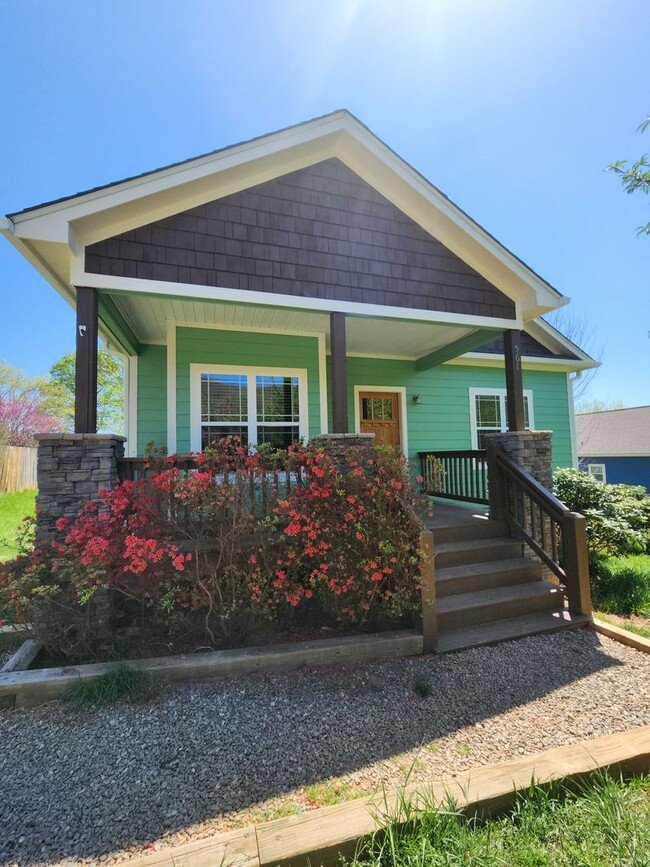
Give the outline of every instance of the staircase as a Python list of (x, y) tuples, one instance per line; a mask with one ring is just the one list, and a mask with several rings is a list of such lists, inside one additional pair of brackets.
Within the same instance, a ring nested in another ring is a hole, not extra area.
[(544, 579), (547, 570), (540, 563), (523, 556), (522, 543), (511, 538), (506, 523), (490, 520), (485, 516), (454, 508), (455, 517), (444, 515), (433, 522), (438, 630), (438, 652), (446, 652), (494, 643), (509, 639), (579, 627), (588, 622), (588, 617), (568, 613), (562, 588)]

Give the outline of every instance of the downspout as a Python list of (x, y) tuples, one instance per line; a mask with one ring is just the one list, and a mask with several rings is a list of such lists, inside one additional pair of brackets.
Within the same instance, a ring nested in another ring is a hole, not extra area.
[(575, 419), (575, 409), (574, 384), (582, 377), (582, 370), (567, 373), (567, 387), (568, 397), (570, 401), (570, 410), (569, 414), (572, 464), (573, 468), (578, 469), (577, 438)]

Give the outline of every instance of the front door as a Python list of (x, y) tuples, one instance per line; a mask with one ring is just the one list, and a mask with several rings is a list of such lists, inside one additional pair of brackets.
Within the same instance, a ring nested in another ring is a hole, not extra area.
[(369, 391), (359, 393), (360, 411), (360, 432), (365, 433), (375, 433), (375, 444), (384, 445), (400, 446), (399, 394), (391, 392), (373, 392)]

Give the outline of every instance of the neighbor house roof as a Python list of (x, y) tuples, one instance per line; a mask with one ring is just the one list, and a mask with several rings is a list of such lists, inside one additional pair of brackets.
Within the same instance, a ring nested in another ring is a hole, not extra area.
[(576, 429), (579, 457), (599, 457), (650, 456), (650, 406), (637, 407), (580, 414), (576, 415)]

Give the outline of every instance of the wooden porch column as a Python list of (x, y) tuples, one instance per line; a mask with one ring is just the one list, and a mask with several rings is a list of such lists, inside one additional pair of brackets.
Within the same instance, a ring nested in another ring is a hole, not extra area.
[(96, 288), (77, 287), (76, 320), (75, 414), (75, 433), (97, 433), (97, 375), (98, 353), (98, 301)]
[(520, 343), (521, 339), (521, 330), (509, 330), (504, 332), (504, 342), (507, 414), (508, 427), (509, 431), (525, 431), (524, 400)]
[(349, 433), (347, 389), (346, 327), (345, 314), (338, 312), (332, 312), (330, 319), (331, 382), (332, 394), (332, 433)]

